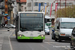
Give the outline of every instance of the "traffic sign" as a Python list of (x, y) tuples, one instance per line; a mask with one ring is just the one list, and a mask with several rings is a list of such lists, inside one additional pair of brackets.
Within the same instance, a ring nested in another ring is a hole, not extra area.
[(10, 20), (10, 17), (8, 15), (7, 19)]

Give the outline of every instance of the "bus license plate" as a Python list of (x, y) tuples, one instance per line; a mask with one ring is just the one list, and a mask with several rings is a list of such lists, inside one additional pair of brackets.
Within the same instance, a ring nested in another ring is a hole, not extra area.
[(29, 39), (34, 39), (32, 37)]

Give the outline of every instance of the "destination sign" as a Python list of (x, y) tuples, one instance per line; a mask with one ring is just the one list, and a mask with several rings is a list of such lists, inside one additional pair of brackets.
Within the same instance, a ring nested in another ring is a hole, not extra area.
[(41, 13), (21, 13), (21, 17), (43, 17), (43, 14)]

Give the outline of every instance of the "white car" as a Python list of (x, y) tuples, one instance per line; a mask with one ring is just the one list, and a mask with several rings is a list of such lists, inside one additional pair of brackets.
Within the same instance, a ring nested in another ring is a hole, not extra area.
[(7, 24), (6, 23), (5, 28), (15, 28), (15, 25), (11, 24)]
[(45, 34), (49, 35), (50, 33), (50, 31), (47, 25), (45, 25)]

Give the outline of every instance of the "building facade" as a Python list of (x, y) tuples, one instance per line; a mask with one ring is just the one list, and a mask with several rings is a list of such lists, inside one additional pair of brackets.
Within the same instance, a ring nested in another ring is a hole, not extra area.
[(27, 5), (26, 9), (27, 11), (31, 10), (30, 11), (32, 10), (32, 6), (34, 11), (38, 11), (39, 7), (39, 3), (41, 3), (41, 10), (44, 9), (44, 3), (48, 3), (46, 4), (48, 5), (54, 1), (55, 0), (27, 0), (27, 2), (26, 7)]
[(16, 0), (17, 4), (17, 11), (25, 11), (26, 9), (26, 4), (27, 0)]
[[(57, 9), (64, 8), (68, 6), (70, 6), (74, 4), (75, 2), (74, 0), (68, 0), (70, 1), (65, 0), (67, 1), (63, 0), (16, 0), (17, 2), (17, 11), (33, 11), (31, 10), (36, 11), (38, 11), (39, 7), (39, 3), (41, 3), (41, 11), (44, 10), (44, 3), (47, 3), (47, 11), (49, 16), (50, 14), (51, 5), (52, 3), (52, 8), (51, 15), (54, 16), (55, 12), (55, 4), (58, 3)], [(65, 4), (66, 2), (66, 6)]]

